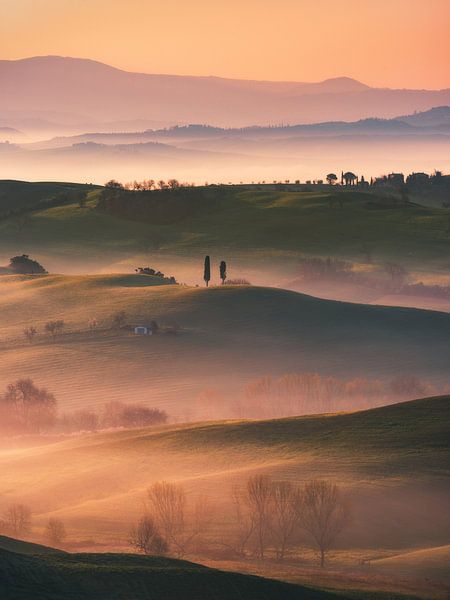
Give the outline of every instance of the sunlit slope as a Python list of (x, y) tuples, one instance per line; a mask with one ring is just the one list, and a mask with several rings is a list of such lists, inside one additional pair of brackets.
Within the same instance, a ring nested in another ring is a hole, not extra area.
[[(448, 342), (450, 335), (450, 315), (435, 312), (359, 305), (322, 300), (292, 292), (266, 288), (240, 287), (192, 288), (157, 284), (162, 282), (151, 277), (110, 275), (106, 276), (82, 276), (4, 277), (0, 279), (0, 345), (2, 365), (0, 385), (4, 386), (16, 378), (28, 375), (54, 392), (63, 407), (97, 406), (110, 399), (140, 400), (166, 407), (175, 416), (186, 419), (191, 409), (190, 400), (207, 387), (217, 389), (231, 400), (246, 382), (256, 377), (302, 371), (316, 371), (341, 377), (364, 376), (383, 377), (405, 373), (445, 381), (450, 365)], [(141, 325), (155, 319), (161, 326), (178, 324), (181, 328), (180, 335), (136, 336), (128, 330), (111, 329), (113, 315), (120, 310), (126, 311), (128, 325)], [(45, 322), (63, 318), (67, 331), (54, 341), (43, 332)], [(23, 328), (35, 325), (40, 333), (32, 344), (25, 341)], [(88, 331), (88, 321), (92, 318), (98, 319), (98, 330)]]
[(252, 600), (322, 600), (345, 599), (346, 596), (252, 576), (220, 571), (185, 561), (163, 558), (121, 554), (72, 554), (27, 556), (0, 551), (0, 594), (3, 600), (75, 600), (79, 598), (86, 600), (117, 600), (125, 598), (160, 600)]
[[(43, 524), (50, 515), (62, 518), (71, 530), (72, 539), (82, 536), (94, 536), (111, 544), (123, 544), (129, 525), (142, 509), (148, 485), (162, 479), (182, 483), (192, 496), (207, 494), (219, 506), (228, 500), (233, 485), (257, 471), (300, 482), (313, 477), (326, 477), (344, 484), (351, 489), (359, 516), (353, 534), (358, 543), (388, 544), (416, 544), (434, 537), (437, 543), (446, 536), (448, 525), (441, 505), (449, 470), (450, 397), (437, 397), (356, 413), (262, 421), (241, 421), (217, 422), (132, 431), (120, 431), (83, 436), (36, 448), (2, 452), (0, 456), (1, 486), (5, 501), (17, 498), (33, 507), (36, 521)], [(434, 508), (430, 514), (422, 515), (423, 501)], [(399, 518), (408, 524), (407, 533), (398, 523)]]
[[(148, 214), (133, 213), (133, 196), (129, 200), (126, 211), (102, 212), (96, 208), (98, 193), (93, 190), (85, 207), (81, 209), (77, 203), (65, 204), (29, 213), (29, 219), (18, 235), (14, 219), (0, 221), (0, 256), (26, 251), (38, 255), (50, 271), (76, 269), (80, 272), (118, 269), (123, 270), (150, 257), (153, 262), (163, 260), (163, 267), (172, 262), (178, 269), (175, 275), (184, 276), (184, 267), (189, 281), (201, 281), (201, 271), (196, 274), (191, 261), (198, 261), (206, 253), (228, 260), (231, 269), (239, 275), (256, 276), (258, 282), (278, 281), (285, 275), (294, 276), (299, 255), (335, 256), (359, 262), (364, 261), (364, 248), (370, 248), (375, 262), (394, 261), (413, 269), (449, 270), (448, 261), (450, 210), (443, 208), (428, 208), (411, 204), (404, 207), (376, 193), (319, 190), (311, 192), (238, 187), (192, 190), (192, 200), (185, 198), (183, 204), (196, 202), (196, 209), (178, 218), (176, 209), (169, 209), (165, 220), (152, 213), (152, 201), (161, 201), (157, 195), (145, 201), (149, 206)], [(167, 203), (171, 205), (171, 192), (166, 192)], [(196, 194), (205, 196), (198, 201)]]
[(14, 219), (19, 215), (27, 214), (37, 210), (45, 210), (48, 206), (69, 204), (98, 188), (98, 186), (92, 186), (84, 184), (52, 182), (31, 182), (8, 180), (0, 180), (0, 218), (4, 219), (9, 217), (12, 229), (17, 231), (17, 224)]
[(403, 576), (412, 576), (416, 578), (425, 577), (450, 582), (450, 545), (421, 549), (403, 553), (390, 557), (373, 561), (373, 565), (376, 569), (387, 573)]

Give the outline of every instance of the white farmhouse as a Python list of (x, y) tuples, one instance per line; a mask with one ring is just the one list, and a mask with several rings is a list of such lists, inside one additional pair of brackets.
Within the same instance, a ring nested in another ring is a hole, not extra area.
[(153, 330), (151, 326), (136, 326), (134, 329), (134, 333), (137, 335), (151, 335), (153, 334)]

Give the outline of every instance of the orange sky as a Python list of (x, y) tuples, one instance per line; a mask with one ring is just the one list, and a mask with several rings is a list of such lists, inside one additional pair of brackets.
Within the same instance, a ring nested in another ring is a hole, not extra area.
[(393, 87), (435, 88), (450, 87), (450, 0), (105, 0), (0, 0), (0, 58), (13, 59), (36, 55), (56, 54), (92, 58), (129, 70), (146, 72), (220, 76), (241, 78), (312, 81), (343, 75), (354, 77), (370, 85)]

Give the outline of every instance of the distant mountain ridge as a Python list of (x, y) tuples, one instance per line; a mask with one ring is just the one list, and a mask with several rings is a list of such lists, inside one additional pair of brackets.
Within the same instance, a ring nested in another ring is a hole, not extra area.
[(260, 126), (241, 128), (224, 128), (198, 124), (137, 131), (115, 132), (92, 132), (69, 136), (59, 136), (29, 145), (35, 149), (50, 149), (85, 144), (117, 145), (153, 143), (185, 143), (189, 141), (229, 138), (268, 140), (273, 139), (287, 139), (295, 136), (310, 137), (342, 137), (350, 135), (355, 136), (413, 136), (450, 135), (450, 106), (434, 107), (427, 111), (391, 119), (368, 118), (357, 121), (332, 121), (319, 123), (264, 127)]
[(0, 61), (0, 115), (11, 110), (24, 117), (37, 111), (72, 113), (85, 120), (111, 121), (118, 120), (151, 119), (156, 121), (197, 122), (223, 126), (240, 126), (286, 122), (308, 122), (328, 120), (355, 120), (371, 116), (388, 117), (425, 110), (450, 103), (450, 90), (397, 90), (372, 88), (351, 78), (339, 77), (315, 83), (240, 80), (209, 77), (146, 74), (127, 72), (93, 60), (48, 56), (11, 61)]

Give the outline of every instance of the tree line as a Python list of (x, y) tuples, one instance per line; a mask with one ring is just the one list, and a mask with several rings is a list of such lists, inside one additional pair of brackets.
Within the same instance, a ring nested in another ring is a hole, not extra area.
[(107, 402), (99, 412), (87, 409), (82, 409), (67, 413), (59, 414), (56, 398), (47, 389), (36, 386), (32, 380), (28, 378), (18, 380), (8, 385), (5, 391), (0, 397), (0, 432), (11, 435), (18, 434), (69, 433), (73, 433), (85, 431), (92, 432), (104, 429), (121, 427), (129, 429), (163, 424), (167, 422), (168, 416), (165, 411), (148, 407), (141, 403), (127, 403), (115, 401)]
[[(248, 478), (243, 486), (234, 486), (227, 502), (233, 513), (232, 533), (225, 542), (215, 541), (239, 557), (255, 557), (261, 560), (270, 558), (282, 562), (298, 546), (300, 535), (306, 536), (318, 553), (320, 566), (324, 566), (329, 553), (335, 546), (340, 535), (351, 522), (352, 511), (348, 500), (338, 485), (326, 480), (311, 480), (302, 485), (289, 481), (277, 481), (266, 475), (255, 475)], [(212, 524), (213, 512), (206, 497), (199, 498), (193, 505), (189, 505), (187, 494), (180, 484), (163, 481), (153, 484), (147, 491), (147, 509), (130, 531), (129, 543), (136, 551), (146, 554), (164, 554), (182, 557), (199, 546), (199, 538), (207, 533)]]

